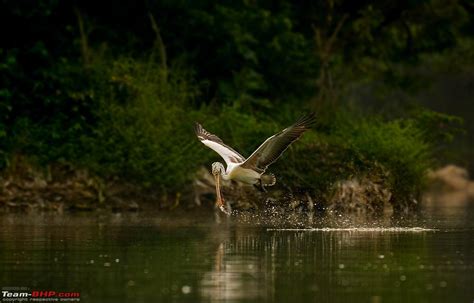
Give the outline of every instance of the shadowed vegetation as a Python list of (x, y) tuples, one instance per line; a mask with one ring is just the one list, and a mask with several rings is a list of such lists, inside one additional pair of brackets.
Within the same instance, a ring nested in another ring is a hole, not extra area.
[(294, 4), (288, 1), (217, 3), (210, 1), (165, 1), (125, 2), (104, 12), (89, 1), (80, 1), (73, 5), (65, 2), (43, 1), (28, 3), (7, 1), (1, 14), (4, 20), (19, 26), (17, 33), (6, 34), (0, 49), (0, 165), (4, 170), (12, 165), (12, 156), (20, 154), (43, 166), (53, 163), (62, 163), (89, 170), (104, 179), (116, 178), (164, 193), (177, 193), (189, 187), (199, 167), (218, 158), (198, 143), (192, 130), (193, 121), (198, 121), (247, 157), (268, 136), (288, 125), (306, 111), (316, 111), (320, 120), (316, 131), (307, 133), (273, 168), (284, 185), (322, 195), (329, 193), (336, 182), (358, 176), (372, 176), (391, 189), (394, 203), (407, 203), (421, 194), (427, 169), (437, 164), (436, 157), (446, 152), (445, 145), (462, 128), (460, 119), (423, 108), (414, 96), (429, 85), (432, 77), (422, 72), (434, 62), (441, 72), (448, 68), (461, 73), (474, 62), (471, 56), (448, 65), (459, 53), (467, 55), (472, 48), (473, 5), (466, 1), (455, 1), (445, 4), (433, 0), (412, 3), (329, 1)]

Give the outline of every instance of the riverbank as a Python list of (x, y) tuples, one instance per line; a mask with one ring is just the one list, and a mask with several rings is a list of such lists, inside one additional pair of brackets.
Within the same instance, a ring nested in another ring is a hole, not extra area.
[[(85, 170), (77, 170), (67, 165), (52, 165), (42, 169), (31, 165), (19, 158), (16, 164), (16, 170), (5, 172), (0, 179), (0, 208), (6, 211), (18, 211), (22, 212), (37, 211), (69, 212), (74, 211), (98, 211), (127, 212), (155, 210), (168, 211), (178, 209), (198, 208), (212, 210), (215, 199), (215, 189), (212, 176), (204, 167), (198, 170), (192, 183), (181, 191), (165, 195), (161, 191), (114, 179), (106, 180), (93, 175)], [(464, 204), (474, 199), (474, 182), (470, 180), (465, 169), (450, 165), (429, 173), (428, 191), (412, 204), (404, 206), (394, 200), (394, 195), (385, 179), (378, 175), (339, 180), (325, 192), (316, 194), (310, 190), (291, 187), (283, 181), (266, 192), (262, 192), (251, 186), (245, 186), (230, 182), (224, 183), (223, 192), (226, 201), (230, 203), (233, 210), (253, 213), (268, 209), (278, 213), (322, 214), (327, 213), (352, 214), (415, 213), (421, 204), (433, 205), (441, 197), (448, 197), (455, 204)]]

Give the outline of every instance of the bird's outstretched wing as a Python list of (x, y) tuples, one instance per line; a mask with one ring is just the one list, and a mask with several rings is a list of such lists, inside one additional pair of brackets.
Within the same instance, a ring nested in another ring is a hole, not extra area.
[(241, 166), (243, 168), (247, 168), (252, 169), (260, 173), (263, 173), (269, 165), (276, 161), (289, 146), (292, 143), (296, 140), (307, 130), (314, 126), (315, 122), (315, 113), (310, 113), (310, 114), (303, 116), (299, 119), (291, 126), (286, 128), (280, 132), (270, 137), (259, 146), (252, 154)]
[(220, 138), (204, 129), (200, 124), (196, 122), (195, 125), (195, 132), (199, 140), (205, 145), (212, 149), (220, 155), (225, 161), (227, 165), (237, 164), (245, 161), (245, 158), (233, 149), (225, 144)]

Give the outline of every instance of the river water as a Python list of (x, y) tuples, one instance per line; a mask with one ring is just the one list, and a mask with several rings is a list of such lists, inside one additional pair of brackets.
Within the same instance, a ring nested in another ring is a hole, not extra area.
[(49, 290), (80, 293), (80, 302), (474, 302), (474, 208), (472, 203), (461, 207), (438, 207), (424, 210), (422, 216), (405, 220), (373, 220), (337, 217), (330, 219), (260, 215), (243, 215), (227, 219), (208, 211), (185, 211), (158, 213), (108, 214), (95, 213), (77, 214), (36, 213), (22, 214), (0, 213), (0, 286), (5, 289)]

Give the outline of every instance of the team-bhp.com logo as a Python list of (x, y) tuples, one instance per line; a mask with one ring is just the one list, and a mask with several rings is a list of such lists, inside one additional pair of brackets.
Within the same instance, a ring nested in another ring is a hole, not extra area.
[(7, 290), (3, 289), (2, 291), (1, 302), (76, 302), (80, 301), (80, 292), (60, 292), (53, 290), (33, 290), (29, 291)]

